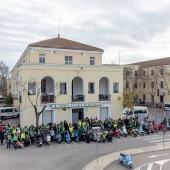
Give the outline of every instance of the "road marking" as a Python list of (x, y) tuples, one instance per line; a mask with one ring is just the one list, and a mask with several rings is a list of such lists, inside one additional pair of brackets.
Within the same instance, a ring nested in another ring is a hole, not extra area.
[(151, 138), (143, 139), (144, 140), (152, 140), (162, 138), (161, 136), (157, 137), (152, 138), (151, 136)]
[(153, 162), (151, 165), (150, 163), (148, 167), (147, 170), (151, 170), (153, 166)]
[(80, 146), (75, 142), (73, 141), (74, 144), (78, 146)]
[(168, 155), (170, 154), (164, 154), (160, 155), (154, 155), (147, 157), (150, 158), (154, 158), (162, 156)]
[(85, 143), (81, 141), (81, 144), (82, 142), (85, 146), (86, 144)]
[[(150, 141), (148, 142), (154, 143), (163, 141), (163, 139), (158, 140)], [(164, 141), (170, 141), (170, 139), (164, 139)]]
[(69, 148), (71, 146), (66, 143)]
[(53, 149), (51, 145), (49, 145), (51, 149)]
[(154, 137), (158, 137), (159, 135), (146, 136), (147, 135), (143, 136), (146, 138), (144, 139)]
[[(156, 143), (156, 145), (163, 145), (163, 142), (159, 143)], [(170, 142), (164, 142), (164, 144), (170, 144)]]
[(62, 148), (60, 145), (60, 144), (57, 145), (61, 148)]

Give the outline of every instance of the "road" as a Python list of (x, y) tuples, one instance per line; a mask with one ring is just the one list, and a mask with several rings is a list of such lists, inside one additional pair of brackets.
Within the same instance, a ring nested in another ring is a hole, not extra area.
[[(132, 155), (133, 167), (134, 170), (168, 170), (170, 166), (170, 150), (163, 150), (165, 151), (161, 151), (155, 152), (142, 154), (136, 155)], [(108, 166), (105, 170), (114, 170), (112, 169), (119, 170), (127, 170), (127, 165), (124, 165), (120, 164), (118, 160)]]
[[(1, 167), (4, 170), (12, 169), (17, 170), (22, 168), (25, 170), (29, 169), (36, 170), (40, 169), (43, 170), (49, 169), (51, 170), (55, 169), (64, 170), (81, 170), (85, 166), (92, 161), (96, 159), (97, 148), (97, 144), (94, 142), (88, 144), (81, 142), (77, 143), (73, 142), (70, 144), (63, 143), (60, 145), (54, 143), (50, 146), (44, 144), (41, 149), (36, 146), (29, 146), (25, 148), (21, 149), (14, 150), (13, 148), (7, 149), (5, 145), (0, 147), (1, 155), (0, 153)], [(118, 151), (135, 148), (150, 146), (155, 146), (162, 143), (162, 131), (157, 134), (148, 135), (144, 136), (132, 137), (128, 136), (127, 138), (123, 137), (119, 139), (114, 139), (113, 143), (98, 143), (99, 149), (99, 157)], [(170, 132), (165, 133), (165, 142), (170, 144)]]

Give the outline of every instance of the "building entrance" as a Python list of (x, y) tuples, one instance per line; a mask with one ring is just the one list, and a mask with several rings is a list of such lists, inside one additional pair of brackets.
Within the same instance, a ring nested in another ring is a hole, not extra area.
[(84, 118), (84, 109), (82, 108), (78, 108), (80, 109), (72, 109), (72, 123), (77, 123), (79, 119), (80, 120), (83, 120)]

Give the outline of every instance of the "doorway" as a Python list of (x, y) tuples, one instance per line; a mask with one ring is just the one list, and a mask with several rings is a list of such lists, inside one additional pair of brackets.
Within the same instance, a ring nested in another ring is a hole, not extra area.
[(83, 120), (84, 118), (84, 109), (83, 108), (80, 108), (76, 109), (72, 109), (72, 124), (75, 123), (76, 123), (80, 120)]

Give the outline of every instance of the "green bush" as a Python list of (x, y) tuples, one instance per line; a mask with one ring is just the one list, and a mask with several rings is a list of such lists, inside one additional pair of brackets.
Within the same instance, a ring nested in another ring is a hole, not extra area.
[(10, 95), (6, 96), (6, 97), (4, 101), (5, 104), (9, 106), (11, 106), (13, 103), (13, 99), (11, 95)]

